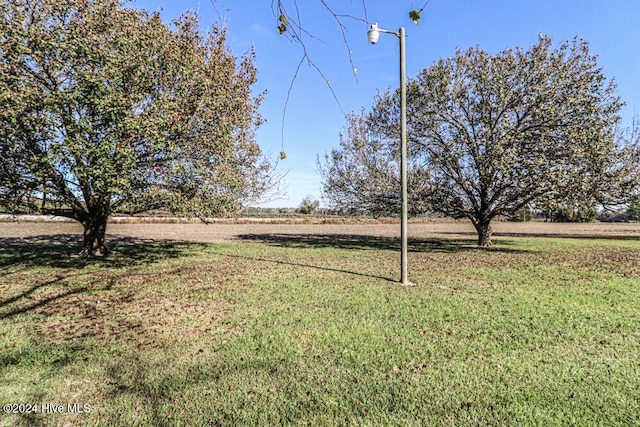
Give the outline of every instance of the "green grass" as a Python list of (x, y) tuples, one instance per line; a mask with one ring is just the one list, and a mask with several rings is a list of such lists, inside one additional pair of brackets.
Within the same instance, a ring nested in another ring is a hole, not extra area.
[(410, 242), (410, 276), (415, 288), (396, 285), (399, 264), (397, 242), (388, 239), (264, 236), (262, 241), (219, 244), (118, 244), (116, 254), (95, 261), (67, 255), (63, 246), (0, 246), (0, 403), (88, 404), (89, 414), (0, 414), (0, 425), (132, 425), (141, 426), (258, 425), (444, 425), (637, 426), (640, 418), (640, 240), (537, 239), (498, 240), (491, 250), (476, 249), (471, 241), (432, 240)]

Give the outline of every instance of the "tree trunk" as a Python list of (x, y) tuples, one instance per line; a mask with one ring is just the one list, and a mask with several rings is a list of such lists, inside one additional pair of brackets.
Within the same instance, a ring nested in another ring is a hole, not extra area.
[(105, 238), (108, 215), (108, 209), (100, 208), (90, 208), (87, 219), (81, 222), (84, 228), (83, 241), (83, 249), (80, 254), (86, 256), (100, 256), (108, 254), (109, 251), (105, 244)]
[(485, 247), (489, 247), (492, 245), (491, 238), (492, 235), (491, 220), (479, 220), (473, 221), (473, 223), (476, 229), (478, 236), (478, 246)]

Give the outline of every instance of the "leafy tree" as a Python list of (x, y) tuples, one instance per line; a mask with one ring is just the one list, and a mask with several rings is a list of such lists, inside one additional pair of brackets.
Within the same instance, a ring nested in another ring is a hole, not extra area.
[(84, 255), (100, 255), (107, 250), (104, 240), (108, 217), (115, 209), (131, 213), (162, 207), (176, 213), (198, 216), (226, 214), (236, 211), (244, 201), (253, 200), (273, 185), (272, 165), (263, 158), (254, 138), (254, 129), (262, 122), (257, 110), (262, 97), (251, 96), (251, 85), (257, 80), (252, 52), (237, 60), (225, 46), (225, 32), (215, 28), (206, 36), (200, 33), (196, 16), (185, 14), (170, 25), (163, 23), (158, 15), (127, 8), (121, 0), (12, 0), (0, 3), (0, 204), (14, 212), (27, 211), (64, 216), (79, 221), (84, 227)]
[(514, 212), (509, 215), (508, 219), (509, 221), (514, 222), (528, 222), (533, 220), (533, 214), (529, 207), (524, 207), (524, 208)]
[(621, 133), (620, 139), (622, 144), (624, 144), (626, 156), (624, 162), (627, 167), (626, 179), (621, 187), (620, 192), (622, 195), (622, 202), (627, 206), (627, 214), (630, 218), (634, 218), (636, 221), (640, 219), (640, 117), (636, 116), (631, 127), (625, 131)]
[(315, 213), (320, 206), (320, 202), (317, 200), (313, 200), (313, 196), (307, 195), (303, 200), (300, 205), (297, 209), (297, 212), (303, 214), (307, 215), (311, 215)]
[(434, 208), (454, 217), (471, 219), (478, 233), (478, 244), (484, 247), (491, 244), (491, 222), (497, 215), (508, 215), (547, 194), (563, 199), (596, 200), (605, 198), (611, 184), (619, 178), (617, 164), (619, 153), (615, 143), (615, 128), (621, 103), (615, 92), (615, 84), (607, 81), (585, 42), (575, 39), (552, 50), (552, 38), (541, 36), (538, 43), (526, 51), (517, 47), (492, 55), (477, 48), (457, 53), (455, 58), (446, 59), (423, 71), (410, 87), (411, 123), (410, 139), (419, 146), (434, 170), (432, 177), (432, 199)]
[(640, 198), (639, 196), (635, 196), (629, 200), (628, 206), (626, 211), (626, 215), (630, 220), (637, 221), (635, 222), (640, 221)]
[[(420, 73), (408, 86), (408, 134), (411, 155), (424, 165), (424, 181), (426, 200), (431, 210), (456, 218), (467, 218), (475, 225), (480, 246), (491, 246), (491, 222), (498, 215), (508, 216), (545, 197), (564, 200), (580, 200), (588, 207), (612, 199), (626, 170), (622, 162), (623, 152), (615, 137), (615, 128), (622, 103), (615, 93), (615, 84), (605, 78), (586, 42), (576, 39), (553, 49), (551, 37), (541, 36), (537, 44), (526, 50), (514, 48), (493, 55), (478, 48), (457, 52), (455, 57), (443, 59)], [(398, 96), (389, 92), (379, 97), (369, 117), (369, 130), (394, 144), (398, 137)]]
[[(373, 124), (364, 111), (360, 115), (352, 114), (347, 115), (347, 124), (344, 133), (340, 135), (340, 148), (325, 154), (323, 160), (318, 157), (318, 170), (322, 178), (323, 186), (323, 196), (331, 208), (344, 211), (351, 215), (366, 214), (376, 217), (397, 216), (399, 212), (401, 190), (400, 177), (400, 150), (397, 141), (380, 138), (380, 134), (372, 130)], [(409, 215), (415, 216), (427, 210), (424, 182), (426, 182), (425, 165), (421, 164), (417, 156), (413, 156), (408, 165)]]

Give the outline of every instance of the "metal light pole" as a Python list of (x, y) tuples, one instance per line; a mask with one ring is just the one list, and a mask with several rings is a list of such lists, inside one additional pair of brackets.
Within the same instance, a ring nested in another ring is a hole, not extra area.
[(405, 28), (400, 28), (398, 32), (391, 31), (378, 28), (377, 23), (373, 23), (368, 32), (368, 39), (370, 44), (376, 44), (380, 33), (387, 33), (396, 35), (399, 39), (400, 51), (400, 87), (401, 103), (400, 107), (401, 113), (401, 197), (402, 204), (401, 211), (401, 274), (400, 283), (403, 285), (409, 285), (408, 276), (408, 202), (407, 177), (407, 165), (406, 112), (407, 108), (406, 97), (406, 67), (405, 44)]

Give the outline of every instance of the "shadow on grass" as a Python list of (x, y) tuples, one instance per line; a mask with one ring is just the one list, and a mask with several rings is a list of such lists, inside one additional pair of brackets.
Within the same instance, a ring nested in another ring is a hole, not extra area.
[[(287, 248), (328, 248), (352, 250), (377, 250), (400, 251), (400, 239), (372, 236), (337, 234), (273, 234), (246, 234), (236, 236), (242, 240), (263, 243), (272, 246)], [(526, 251), (508, 247), (508, 242), (501, 242), (501, 245), (488, 248), (478, 247), (474, 240), (424, 239), (410, 239), (408, 243), (408, 252), (419, 253), (456, 253), (476, 251), (491, 251), (507, 253), (521, 253)], [(296, 262), (265, 258), (225, 254), (228, 256), (260, 262), (265, 262), (296, 267), (310, 268), (325, 271), (341, 273), (384, 280), (391, 282), (397, 282), (397, 278), (380, 276), (342, 269), (315, 265), (308, 263)]]
[[(11, 304), (14, 304), (24, 298), (29, 298), (35, 291), (54, 285), (61, 284), (62, 280), (68, 279), (69, 277), (58, 276), (58, 278), (31, 286), (29, 289), (5, 300), (0, 301), (0, 308), (9, 307), (8, 312), (0, 312), (0, 319), (6, 319), (21, 314), (36, 310), (37, 308), (46, 306), (58, 300), (65, 299), (74, 295), (84, 293), (90, 289), (86, 287), (74, 288), (68, 289), (61, 293), (58, 293), (49, 297), (40, 299), (36, 302), (23, 307), (11, 308)], [(109, 290), (105, 288), (104, 290)]]
[(297, 267), (308, 268), (316, 270), (331, 272), (343, 273), (356, 276), (373, 278), (393, 282), (397, 280), (389, 277), (388, 277), (369, 274), (343, 269), (321, 266), (310, 264), (300, 263), (289, 261), (285, 261), (274, 259), (255, 257), (240, 255), (220, 254), (219, 255), (239, 259), (282, 265)]
[[(269, 234), (248, 234), (238, 235), (237, 238), (242, 240), (262, 242), (269, 245), (291, 248), (328, 248), (362, 250), (381, 250), (400, 251), (400, 240), (396, 238), (343, 234)], [(419, 253), (456, 253), (474, 251), (490, 251), (510, 253), (527, 252), (523, 250), (510, 248), (505, 242), (500, 242), (500, 245), (487, 248), (478, 247), (475, 239), (464, 240), (442, 239), (410, 239), (408, 243), (408, 251)]]
[[(43, 279), (34, 279), (27, 289), (0, 301), (0, 319), (5, 319), (59, 302), (79, 294), (97, 291), (109, 291), (118, 280), (140, 274), (130, 268), (148, 265), (168, 259), (181, 257), (199, 243), (162, 242), (127, 238), (110, 240), (111, 254), (101, 257), (85, 257), (77, 255), (79, 248), (76, 235), (59, 234), (48, 236), (35, 236), (24, 239), (16, 238), (0, 238), (0, 278), (22, 271), (27, 271), (32, 268), (54, 268), (59, 270), (53, 271)], [(74, 279), (84, 274), (87, 268), (97, 268), (99, 279), (91, 280), (84, 285), (74, 284)], [(34, 299), (32, 294), (41, 290), (47, 290), (47, 294)], [(109, 268), (125, 268), (114, 272)], [(20, 305), (26, 300), (30, 302), (26, 305)]]
[[(0, 238), (0, 277), (35, 267), (60, 269), (34, 281), (13, 295), (0, 301), (0, 320), (60, 303), (79, 294), (98, 291), (109, 291), (115, 283), (128, 277), (140, 274), (130, 267), (143, 266), (193, 253), (196, 247), (208, 247), (206, 243), (182, 242), (160, 242), (152, 240), (120, 238), (109, 241), (114, 252), (107, 256), (94, 258), (75, 256), (80, 248), (76, 235), (70, 234), (46, 235), (25, 238)], [(381, 237), (344, 234), (277, 234), (247, 234), (238, 236), (239, 240), (259, 242), (269, 245), (290, 248), (330, 248), (352, 250), (379, 250), (400, 251), (399, 239)], [(410, 239), (408, 251), (416, 253), (456, 253), (474, 251), (491, 251), (505, 253), (524, 252), (520, 249), (509, 248), (508, 242), (488, 249), (476, 247), (474, 240), (424, 239)], [(218, 255), (239, 259), (349, 274), (394, 282), (395, 278), (321, 265), (315, 265), (311, 262), (297, 262), (267, 257), (254, 257), (224, 253)], [(76, 276), (86, 275), (85, 268), (89, 272), (100, 271), (95, 278), (75, 280)], [(46, 293), (33, 300), (34, 293), (45, 289)], [(109, 268), (120, 268), (124, 270), (113, 271)]]
[(119, 267), (150, 264), (164, 259), (180, 257), (187, 247), (192, 247), (199, 243), (167, 242), (125, 237), (109, 240), (109, 247), (114, 252), (104, 257), (86, 257), (77, 255), (82, 248), (77, 235), (71, 234), (56, 234), (52, 235), (33, 236), (25, 238), (0, 238), (0, 268), (17, 265), (28, 267), (44, 267), (82, 269), (89, 266), (108, 267)]
[[(567, 239), (590, 240), (615, 240), (640, 241), (640, 235), (620, 234), (587, 234), (565, 233), (531, 232), (494, 232), (492, 236), (493, 240), (497, 239), (512, 238), (532, 238), (555, 239)], [(444, 235), (477, 237), (476, 232), (465, 232), (459, 231), (453, 232), (439, 231), (438, 234)]]

